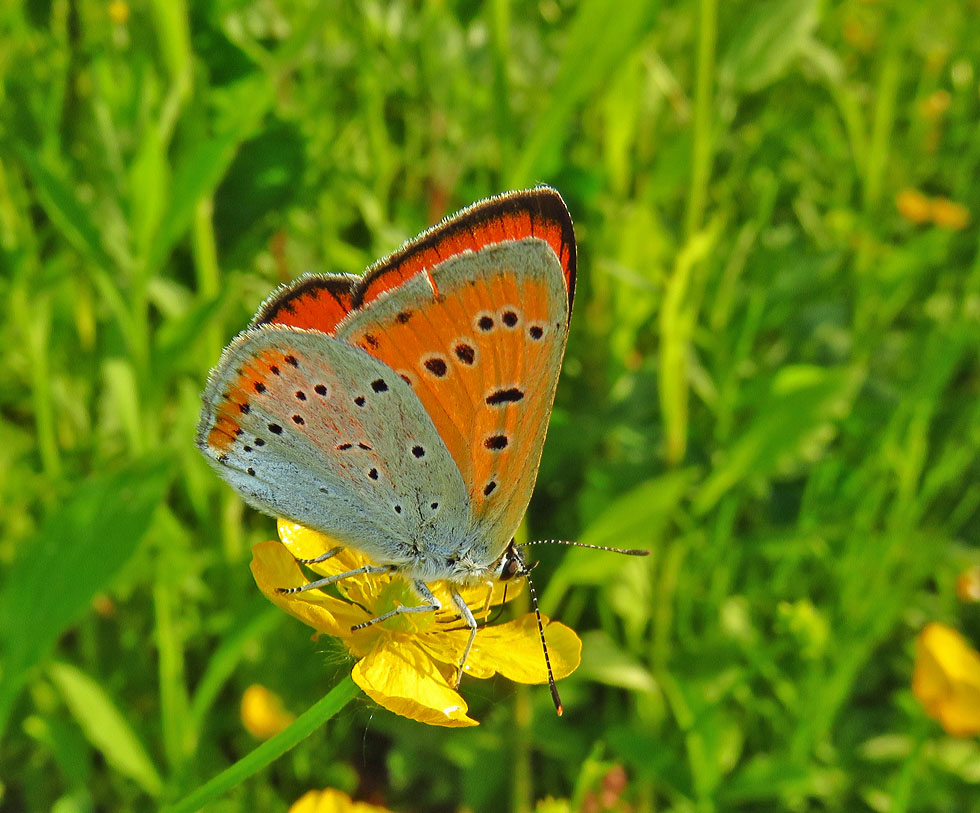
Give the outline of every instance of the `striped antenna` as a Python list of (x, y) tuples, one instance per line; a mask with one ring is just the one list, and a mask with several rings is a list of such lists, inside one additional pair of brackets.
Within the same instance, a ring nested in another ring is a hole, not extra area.
[(558, 545), (573, 546), (605, 551), (634, 556), (644, 556), (649, 555), (650, 551), (641, 549), (625, 549), (564, 540), (539, 540), (522, 543), (516, 546), (521, 547), (536, 545), (554, 544)]
[(538, 627), (548, 674), (549, 686), (558, 717), (563, 715), (563, 707), (553, 675), (547, 644), (535, 589), (530, 578), (530, 572), (536, 564), (526, 567), (516, 576), (523, 576), (527, 582)]
[[(553, 674), (542, 621), (535, 589), (530, 578), (530, 572), (537, 563), (530, 566), (526, 566), (517, 575), (526, 578), (537, 622), (547, 669), (549, 685), (558, 716), (562, 716), (563, 708)], [(554, 544), (581, 547), (635, 556), (647, 556), (651, 551), (639, 549), (624, 549), (563, 540), (536, 540), (515, 545), (520, 548), (535, 545)]]

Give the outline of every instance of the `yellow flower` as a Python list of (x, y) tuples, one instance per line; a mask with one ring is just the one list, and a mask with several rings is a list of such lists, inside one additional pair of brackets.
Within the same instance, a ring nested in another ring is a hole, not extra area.
[(914, 188), (906, 188), (897, 196), (896, 205), (901, 216), (912, 223), (921, 224), (929, 221), (932, 214), (932, 204), (931, 199)]
[(980, 601), (980, 565), (976, 565), (965, 570), (958, 575), (956, 582), (956, 594), (961, 601), (975, 603)]
[(945, 198), (934, 198), (931, 202), (931, 219), (938, 227), (954, 230), (961, 230), (967, 226), (970, 220), (970, 212), (965, 206)]
[(919, 103), (919, 112), (922, 117), (929, 120), (934, 120), (939, 118), (945, 114), (950, 107), (951, 97), (948, 91), (940, 89), (936, 91), (924, 99)]
[(930, 198), (914, 188), (906, 188), (896, 197), (896, 206), (901, 216), (912, 223), (919, 225), (930, 222), (941, 228), (960, 231), (970, 223), (970, 212), (965, 206), (943, 197)]
[(120, 25), (125, 23), (128, 19), (130, 15), (130, 8), (128, 4), (122, 0), (114, 0), (109, 3), (108, 9), (109, 15), (113, 22)]
[(328, 788), (320, 791), (312, 790), (305, 794), (290, 807), (288, 813), (391, 813), (387, 808), (363, 802), (355, 802), (346, 794), (336, 789)]
[(925, 627), (916, 641), (916, 656), (912, 684), (913, 692), (930, 716), (938, 720), (949, 735), (964, 737), (980, 733), (980, 656), (957, 631), (941, 623), (933, 622)]
[[(417, 605), (420, 601), (407, 581), (397, 576), (375, 575), (353, 577), (336, 582), (336, 596), (317, 590), (282, 595), (277, 590), (309, 583), (295, 559), (311, 559), (335, 546), (331, 539), (291, 522), (279, 520), (280, 542), (268, 541), (253, 547), (252, 573), (261, 591), (275, 604), (319, 632), (340, 638), (357, 661), (351, 674), (355, 682), (371, 699), (393, 712), (428, 724), (448, 726), (472, 726), (478, 723), (467, 715), (467, 705), (455, 688), (455, 671), (470, 633), (453, 608), (448, 588), (439, 582), (429, 586), (446, 610), (397, 616), (352, 633), (351, 627), (379, 616), (400, 604)], [(497, 672), (514, 681), (525, 683), (547, 683), (547, 675), (534, 614), (527, 614), (513, 621), (480, 628), (464, 668), (467, 675), (487, 679)], [(544, 619), (550, 657), (555, 679), (567, 677), (580, 663), (581, 642), (569, 627)], [(504, 600), (504, 584), (464, 587), (459, 592), (475, 613), (486, 612)], [(349, 547), (337, 555), (310, 568), (320, 575), (329, 576), (362, 567), (369, 560)], [(522, 582), (508, 582), (507, 599), (519, 593)]]
[(243, 694), (240, 713), (243, 725), (255, 738), (268, 739), (285, 729), (295, 720), (295, 716), (285, 710), (280, 697), (265, 687), (254, 683)]

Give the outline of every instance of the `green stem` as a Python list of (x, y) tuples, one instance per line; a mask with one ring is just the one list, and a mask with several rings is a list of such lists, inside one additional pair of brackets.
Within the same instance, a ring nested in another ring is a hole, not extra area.
[(190, 813), (215, 800), (286, 753), (337, 713), (358, 694), (359, 690), (349, 675), (287, 728), (258, 747), (169, 808), (167, 813)]
[(712, 116), (714, 77), (714, 62), (717, 30), (717, 9), (716, 0), (699, 0), (699, 29), (696, 84), (694, 106), (692, 171), (685, 225), (686, 235), (688, 239), (700, 228), (706, 203), (708, 183), (710, 179), (713, 147), (712, 128)]
[(507, 67), (511, 63), (509, 30), (511, 21), (511, 11), (510, 0), (494, 0), (490, 5), (491, 33), (493, 52), (493, 87), (495, 103), (494, 109), (498, 136), (497, 142), (500, 150), (500, 176), (512, 165), (514, 128), (510, 107), (510, 96)]
[[(209, 196), (200, 200), (195, 208), (191, 233), (194, 264), (197, 280), (198, 293), (204, 300), (214, 300), (220, 295), (220, 268), (217, 254), (216, 239), (213, 224), (213, 201)], [(209, 358), (216, 358), (221, 353), (223, 328), (219, 319), (213, 319), (205, 329), (205, 338), (204, 345)]]
[(178, 775), (184, 767), (189, 752), (187, 733), (187, 715), (188, 703), (184, 673), (184, 660), (183, 641), (174, 622), (173, 589), (164, 574), (169, 558), (164, 551), (158, 555), (158, 572), (153, 591), (156, 639), (158, 651), (158, 677), (160, 697), (162, 730), (165, 754), (172, 774)]

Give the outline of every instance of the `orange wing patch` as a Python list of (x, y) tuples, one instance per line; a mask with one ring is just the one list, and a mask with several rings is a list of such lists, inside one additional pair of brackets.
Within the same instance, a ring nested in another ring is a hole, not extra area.
[(291, 356), (278, 356), (271, 353), (264, 353), (250, 363), (244, 365), (236, 371), (237, 375), (225, 390), (221, 403), (216, 406), (214, 422), (207, 434), (207, 444), (221, 453), (227, 452), (236, 438), (242, 433), (241, 424), (241, 417), (251, 411), (251, 399), (266, 392), (268, 376), (279, 376), (282, 365), (288, 364)]
[[(519, 244), (508, 243), (458, 258), (432, 271), (439, 284), (438, 297), (420, 277), (379, 301), (340, 330), (340, 337), (388, 364), (413, 387), (461, 472), (476, 515), (506, 530), (507, 541), (520, 521), (531, 495), (546, 432), (566, 338), (567, 315), (561, 278), (552, 251), (536, 241)], [(549, 255), (556, 270), (549, 276), (540, 259)], [(518, 265), (530, 257), (532, 273)]]
[(354, 290), (361, 277), (347, 275), (308, 275), (299, 279), (277, 292), (263, 304), (250, 326), (254, 328), (266, 324), (280, 324), (332, 334), (336, 326), (353, 308)]

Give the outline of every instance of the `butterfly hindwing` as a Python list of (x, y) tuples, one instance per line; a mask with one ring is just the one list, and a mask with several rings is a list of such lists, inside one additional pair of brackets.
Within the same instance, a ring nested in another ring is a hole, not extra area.
[(318, 530), (345, 544), (358, 548), (379, 564), (405, 564), (416, 560), (419, 546), (444, 545), (464, 535), (469, 503), (461, 476), (432, 422), (409, 387), (388, 366), (347, 343), (315, 331), (269, 326), (243, 334), (225, 351), (207, 386), (198, 442), (221, 475), (256, 508)]

